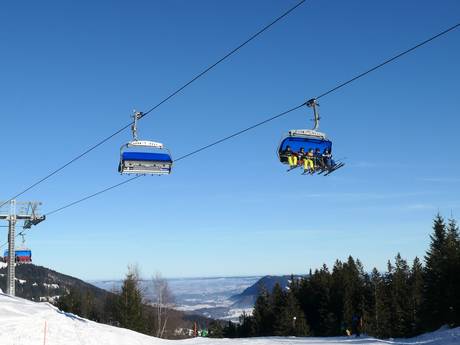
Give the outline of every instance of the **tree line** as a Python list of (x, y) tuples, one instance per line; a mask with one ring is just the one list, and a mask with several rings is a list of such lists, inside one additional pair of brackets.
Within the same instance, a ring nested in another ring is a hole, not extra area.
[(173, 296), (168, 286), (167, 281), (158, 274), (152, 279), (151, 284), (153, 294), (150, 298), (146, 298), (146, 291), (141, 287), (138, 269), (136, 266), (130, 266), (120, 289), (107, 294), (104, 300), (96, 299), (90, 291), (82, 291), (75, 289), (71, 289), (57, 300), (57, 307), (62, 310), (95, 321), (132, 330), (161, 338), (180, 338), (186, 335), (174, 332), (185, 325), (190, 327), (191, 321), (184, 321), (182, 312), (171, 309), (173, 305)]
[(239, 324), (229, 323), (224, 327), (219, 323), (212, 323), (210, 329), (210, 336), (219, 337), (280, 336), (331, 336), (344, 335), (348, 332), (362, 332), (379, 338), (408, 337), (435, 330), (444, 325), (452, 327), (460, 326), (460, 246), (459, 229), (456, 221), (452, 218), (446, 222), (438, 213), (433, 222), (433, 232), (430, 236), (430, 245), (424, 258), (424, 264), (416, 256), (411, 265), (398, 253), (392, 263), (389, 259), (385, 273), (374, 268), (371, 272), (366, 272), (361, 261), (350, 256), (345, 263), (337, 259), (331, 270), (325, 265), (301, 278), (292, 278), (288, 287), (285, 291), (278, 284), (272, 291), (262, 290), (256, 301), (252, 315), (242, 314)]

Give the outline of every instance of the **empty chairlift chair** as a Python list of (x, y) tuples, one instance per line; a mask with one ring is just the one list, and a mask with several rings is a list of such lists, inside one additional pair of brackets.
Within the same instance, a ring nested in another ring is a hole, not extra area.
[(134, 115), (134, 121), (132, 126), (133, 140), (123, 145), (120, 150), (120, 159), (118, 171), (123, 174), (135, 174), (140, 175), (144, 174), (159, 175), (170, 174), (171, 172), (173, 161), (169, 150), (165, 148), (163, 144), (158, 142), (143, 140), (138, 140), (137, 135), (137, 121), (144, 115), (140, 112), (136, 112)]

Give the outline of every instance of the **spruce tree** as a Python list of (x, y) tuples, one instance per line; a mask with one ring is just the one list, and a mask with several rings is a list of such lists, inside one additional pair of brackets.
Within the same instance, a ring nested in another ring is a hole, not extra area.
[(364, 286), (362, 276), (363, 278), (363, 267), (359, 260), (355, 261), (352, 256), (349, 256), (347, 263), (344, 264), (344, 303), (343, 320), (349, 327), (352, 323), (353, 316), (362, 316), (364, 305)]
[(286, 335), (289, 331), (289, 322), (286, 326), (286, 296), (279, 283), (276, 283), (272, 291), (270, 298), (270, 302), (274, 319), (273, 331), (273, 335), (282, 336)]
[(262, 287), (262, 290), (259, 295), (255, 303), (253, 314), (254, 319), (253, 330), (253, 334), (257, 336), (266, 336), (273, 335), (274, 319), (273, 311), (270, 302), (270, 297), (266, 289)]
[(422, 332), (421, 311), (422, 306), (423, 302), (423, 267), (421, 261), (416, 257), (413, 262), (411, 270), (410, 284), (411, 288), (410, 306), (411, 318), (411, 336), (414, 336)]
[(281, 309), (279, 317), (275, 317), (275, 335), (284, 336), (305, 336), (309, 335), (309, 328), (302, 311), (299, 306), (296, 296), (296, 292), (295, 287), (293, 289), (289, 288), (287, 292), (284, 292), (283, 296), (284, 304)]
[(447, 247), (447, 235), (446, 226), (442, 217), (438, 214), (434, 219), (433, 230), (433, 234), (429, 236), (431, 241), (429, 249), (426, 254), (425, 259), (424, 290), (425, 302), (423, 308), (423, 316), (425, 328), (431, 331), (437, 329), (445, 323), (448, 315), (448, 305), (445, 298), (447, 291)]
[(374, 325), (375, 331), (374, 335), (381, 338), (387, 338), (392, 337), (393, 331), (392, 327), (394, 323), (393, 316), (391, 286), (393, 268), (390, 262), (388, 262), (388, 271), (383, 275), (375, 273), (373, 276), (373, 283), (375, 291), (375, 314)]
[(139, 274), (137, 268), (130, 266), (127, 274), (123, 282), (121, 292), (118, 299), (117, 308), (117, 318), (121, 327), (127, 328), (139, 332), (145, 332), (146, 327), (143, 310), (143, 296), (139, 284)]
[(382, 277), (378, 270), (374, 267), (371, 273), (370, 280), (370, 288), (371, 298), (372, 302), (371, 303), (366, 311), (366, 327), (367, 333), (375, 335), (379, 332), (380, 315), (380, 311), (377, 307), (377, 291), (382, 283)]
[(447, 295), (445, 296), (447, 304), (447, 318), (446, 322), (452, 327), (460, 325), (460, 240), (459, 229), (457, 223), (454, 219), (449, 219), (447, 227), (446, 243), (447, 261), (446, 273), (447, 283)]
[(216, 321), (214, 320), (210, 322), (209, 327), (209, 337), (212, 338), (223, 338), (224, 334), (224, 329), (220, 321)]
[(344, 288), (345, 284), (344, 273), (344, 266), (342, 262), (337, 259), (332, 270), (331, 278), (330, 301), (330, 310), (336, 317), (338, 326), (336, 335), (344, 335), (347, 328), (343, 318), (344, 316)]
[(406, 337), (410, 335), (411, 331), (411, 312), (410, 308), (411, 288), (409, 280), (410, 276), (410, 271), (406, 260), (402, 259), (401, 255), (398, 253), (395, 259), (395, 268), (392, 277), (391, 286), (393, 313), (393, 320), (394, 320), (392, 337)]

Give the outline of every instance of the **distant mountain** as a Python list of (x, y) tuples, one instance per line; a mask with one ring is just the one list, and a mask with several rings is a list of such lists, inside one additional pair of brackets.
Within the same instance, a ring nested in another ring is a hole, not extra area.
[[(292, 276), (291, 275), (277, 276), (273, 276), (267, 275), (258, 280), (255, 284), (252, 285), (247, 288), (241, 293), (230, 297), (230, 299), (232, 302), (232, 308), (252, 308), (254, 305), (257, 298), (263, 289), (272, 292), (274, 287), (278, 283), (283, 289), (287, 289), (291, 280)], [(297, 275), (293, 275), (294, 279), (298, 279), (303, 276)]]
[[(37, 266), (33, 264), (18, 264), (16, 267), (16, 296), (35, 301), (49, 301), (54, 302), (58, 297), (63, 295), (72, 289), (78, 290), (82, 293), (90, 293), (94, 296), (96, 300), (104, 300), (110, 292), (107, 291), (85, 282), (77, 278), (63, 274), (41, 266)], [(6, 289), (6, 266), (0, 269), (0, 288)]]

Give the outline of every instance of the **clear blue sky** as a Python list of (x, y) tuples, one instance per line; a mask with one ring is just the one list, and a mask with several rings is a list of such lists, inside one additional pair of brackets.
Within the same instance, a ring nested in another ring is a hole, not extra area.
[[(361, 259), (367, 269), (385, 267), (386, 261), (400, 251), (404, 257), (424, 256), (433, 217), (438, 212), (460, 218), (460, 163), (458, 157), (460, 50), (460, 30), (456, 30), (390, 65), (321, 100), (322, 128), (333, 140), (336, 157), (346, 157), (347, 166), (327, 178), (287, 174), (276, 158), (276, 147), (283, 131), (311, 126), (309, 111), (305, 108), (177, 164), (171, 176), (142, 178), (51, 217), (28, 233), (27, 239), (36, 263), (86, 279), (123, 277), (128, 263), (138, 263), (146, 277), (160, 270), (165, 277), (305, 273), (309, 269), (352, 255)], [(8, 198), (128, 122), (132, 109), (146, 110), (295, 3), (291, 1), (30, 1), (0, 4), (0, 100), (2, 160), (0, 200)], [(165, 142), (176, 157), (314, 97), (354, 75), (460, 21), (459, 1), (335, 1), (309, 1), (223, 64), (140, 122), (140, 137)], [(131, 138), (128, 130), (24, 196), (20, 200), (42, 200), (44, 213), (128, 178), (117, 173), (119, 147)], [(6, 230), (0, 227), (1, 235), (6, 241)]]

